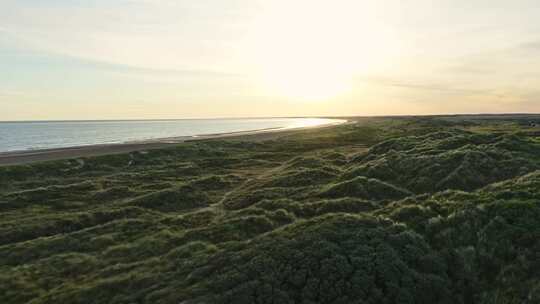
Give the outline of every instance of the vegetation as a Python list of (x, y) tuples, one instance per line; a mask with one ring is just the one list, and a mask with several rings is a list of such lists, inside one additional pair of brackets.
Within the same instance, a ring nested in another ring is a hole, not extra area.
[(487, 303), (540, 303), (540, 143), (538, 130), (526, 123), (540, 116), (453, 116), (447, 117), (357, 118), (347, 125), (301, 131), (268, 141), (209, 140), (186, 143), (168, 149), (4, 167), (0, 167), (0, 303)]

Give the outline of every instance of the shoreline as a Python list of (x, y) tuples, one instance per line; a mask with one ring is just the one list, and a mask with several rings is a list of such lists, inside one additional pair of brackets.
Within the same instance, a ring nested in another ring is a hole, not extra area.
[(309, 126), (293, 128), (271, 128), (243, 131), (186, 136), (170, 137), (120, 143), (100, 144), (95, 144), (79, 146), (44, 149), (12, 151), (0, 152), (0, 166), (20, 165), (38, 162), (68, 159), (126, 153), (170, 147), (184, 143), (208, 140), (221, 139), (256, 141), (268, 140), (287, 135), (293, 132), (297, 132), (308, 129), (322, 128), (331, 127), (344, 124), (351, 123), (350, 119), (340, 122), (330, 123), (313, 126)]

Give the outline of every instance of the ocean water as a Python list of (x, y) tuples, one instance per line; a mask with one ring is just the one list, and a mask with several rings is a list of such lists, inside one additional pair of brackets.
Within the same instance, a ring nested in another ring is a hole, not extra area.
[(225, 133), (269, 129), (288, 129), (330, 124), (340, 123), (344, 120), (314, 118), (267, 118), (263, 119), (200, 119), (166, 120), (94, 121), (40, 121), (18, 122), (0, 122), (0, 152), (69, 147), (100, 144), (108, 144), (176, 137), (192, 136)]

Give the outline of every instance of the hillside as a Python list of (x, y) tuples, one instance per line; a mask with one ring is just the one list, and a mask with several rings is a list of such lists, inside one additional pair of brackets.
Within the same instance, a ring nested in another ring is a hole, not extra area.
[(454, 116), (430, 117), (357, 118), (352, 123), (329, 128), (306, 130), (265, 141), (213, 140), (185, 143), (172, 148), (0, 168), (0, 303), (486, 303), (540, 303), (540, 131), (526, 123), (537, 116)]

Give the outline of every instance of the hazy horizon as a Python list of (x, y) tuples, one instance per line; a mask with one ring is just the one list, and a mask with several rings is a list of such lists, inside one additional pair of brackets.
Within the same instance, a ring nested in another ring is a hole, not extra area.
[(540, 113), (532, 112), (505, 112), (483, 113), (451, 113), (429, 114), (408, 114), (370, 115), (326, 115), (296, 116), (241, 116), (219, 117), (194, 117), (172, 118), (118, 118), (94, 119), (90, 118), (86, 119), (43, 119), (27, 120), (23, 119), (13, 120), (0, 120), (0, 123), (17, 123), (50, 122), (117, 122), (142, 121), (166, 121), (189, 120), (228, 120), (271, 119), (318, 118), (338, 119), (355, 118), (379, 118), (420, 117), (448, 117), (457, 116), (461, 117), (474, 116), (481, 116), (485, 117), (496, 116), (506, 116), (511, 117), (516, 116), (523, 116), (540, 115)]
[(339, 0), (335, 1), (255, 1), (241, 0), (221, 1), (123, 0), (117, 1), (17, 0), (5, 0), (0, 5), (0, 104), (0, 121), (37, 120), (205, 119), (214, 118), (369, 116), (485, 113), (540, 113), (540, 19), (540, 6), (529, 0), (513, 1), (417, 0), (405, 2), (394, 0), (366, 1)]

